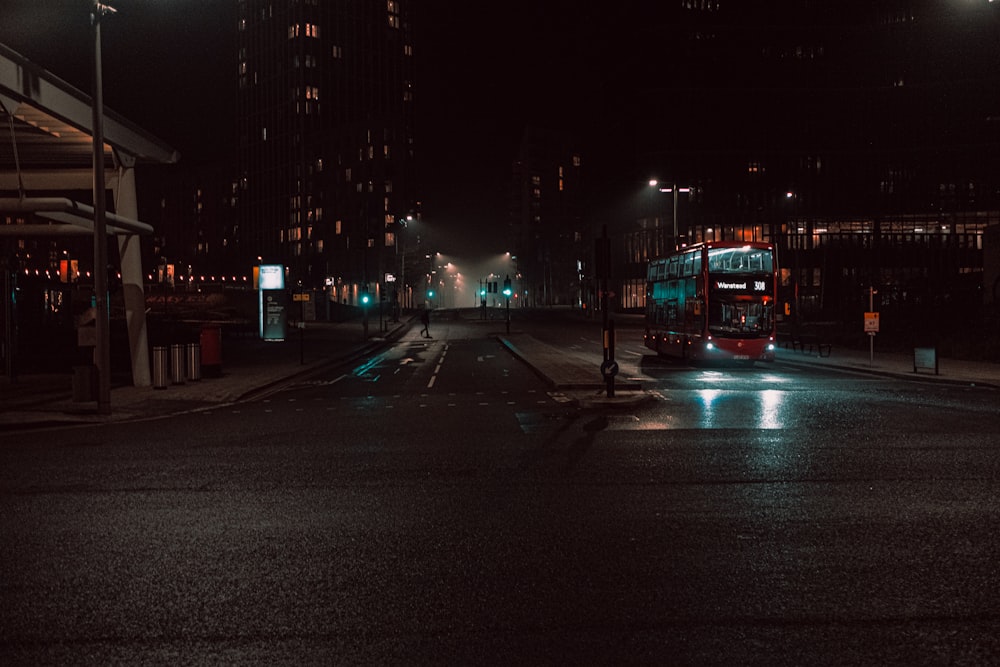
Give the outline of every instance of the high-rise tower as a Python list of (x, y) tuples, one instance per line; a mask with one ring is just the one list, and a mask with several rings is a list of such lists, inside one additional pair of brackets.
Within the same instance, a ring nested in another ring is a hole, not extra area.
[(413, 156), (413, 32), (410, 0), (238, 0), (239, 225), (233, 240), (238, 256), (249, 265), (260, 259), (285, 263), (290, 269), (290, 279), (310, 286), (331, 285), (334, 299), (354, 303), (359, 290), (384, 288), (385, 275), (395, 268), (397, 220), (415, 212)]

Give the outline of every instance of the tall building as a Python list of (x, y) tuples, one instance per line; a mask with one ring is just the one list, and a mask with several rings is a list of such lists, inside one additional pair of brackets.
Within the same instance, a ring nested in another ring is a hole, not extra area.
[[(641, 285), (643, 261), (676, 243), (721, 239), (764, 240), (778, 245), (783, 291), (792, 317), (855, 322), (867, 305), (869, 286), (878, 289), (877, 306), (901, 313), (891, 320), (927, 326), (928, 307), (950, 304), (968, 314), (982, 301), (984, 231), (1000, 222), (1000, 5), (983, 0), (953, 3), (930, 0), (842, 0), (832, 2), (687, 0), (673, 3), (646, 3), (628, 66), (634, 70), (638, 165), (636, 192), (649, 177), (690, 187), (674, 209), (670, 196), (647, 190), (646, 211), (625, 244), (635, 268), (633, 288)], [(680, 239), (672, 238), (673, 209), (677, 210)], [(939, 309), (935, 326), (943, 326), (947, 316)]]
[(579, 305), (583, 297), (581, 277), (584, 260), (591, 250), (585, 243), (582, 212), (581, 173), (582, 167), (580, 150), (566, 133), (529, 127), (524, 132), (513, 167), (511, 207), (511, 246), (517, 261), (519, 288), (528, 305)]
[(240, 214), (234, 240), (238, 254), (248, 266), (258, 261), (284, 263), (289, 269), (289, 280), (311, 287), (329, 286), (332, 300), (356, 304), (361, 291), (382, 291), (398, 271), (397, 238), (402, 218), (417, 213), (413, 163), (413, 12), (410, 0), (238, 0), (239, 157), (238, 197)]

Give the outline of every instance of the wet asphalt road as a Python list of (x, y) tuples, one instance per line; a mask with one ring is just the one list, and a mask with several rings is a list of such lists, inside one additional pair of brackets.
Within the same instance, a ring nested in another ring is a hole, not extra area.
[(654, 387), (655, 400), (627, 411), (581, 410), (547, 388), (478, 324), (439, 322), (430, 341), (411, 336), (365, 364), (310, 378), (252, 402), (150, 422), (12, 435), (0, 446), (0, 656), (6, 664), (323, 664), (342, 663), (993, 664), (1000, 660), (1000, 631), (998, 404), (997, 392), (771, 365), (762, 369), (690, 369), (636, 354), (624, 372), (642, 374)]

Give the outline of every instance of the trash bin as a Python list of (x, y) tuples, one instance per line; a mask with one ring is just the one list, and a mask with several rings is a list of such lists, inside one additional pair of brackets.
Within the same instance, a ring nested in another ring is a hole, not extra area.
[(183, 384), (185, 380), (185, 359), (184, 350), (185, 346), (182, 344), (173, 344), (170, 346), (171, 364), (171, 380), (173, 384)]
[(199, 381), (201, 378), (201, 351), (199, 343), (188, 343), (186, 346), (186, 376), (189, 381)]
[(202, 327), (200, 335), (200, 346), (202, 374), (207, 377), (218, 377), (222, 375), (221, 335), (221, 327), (214, 325), (207, 325)]
[(97, 369), (93, 364), (73, 366), (74, 373), (72, 383), (72, 394), (74, 402), (83, 402), (96, 400), (97, 390)]
[(166, 346), (153, 346), (153, 385), (154, 389), (166, 389), (168, 382), (168, 351)]

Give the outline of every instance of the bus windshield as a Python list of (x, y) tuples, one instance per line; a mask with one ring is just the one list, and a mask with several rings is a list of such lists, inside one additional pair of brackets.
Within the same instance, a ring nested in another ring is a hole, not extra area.
[(733, 298), (717, 297), (710, 304), (708, 316), (708, 327), (711, 333), (741, 337), (745, 335), (750, 336), (757, 336), (769, 332), (771, 327), (772, 307), (768, 304), (757, 301), (738, 300)]
[(735, 248), (708, 248), (708, 267), (709, 273), (762, 273), (771, 274), (773, 270), (772, 255), (771, 251), (747, 246)]

